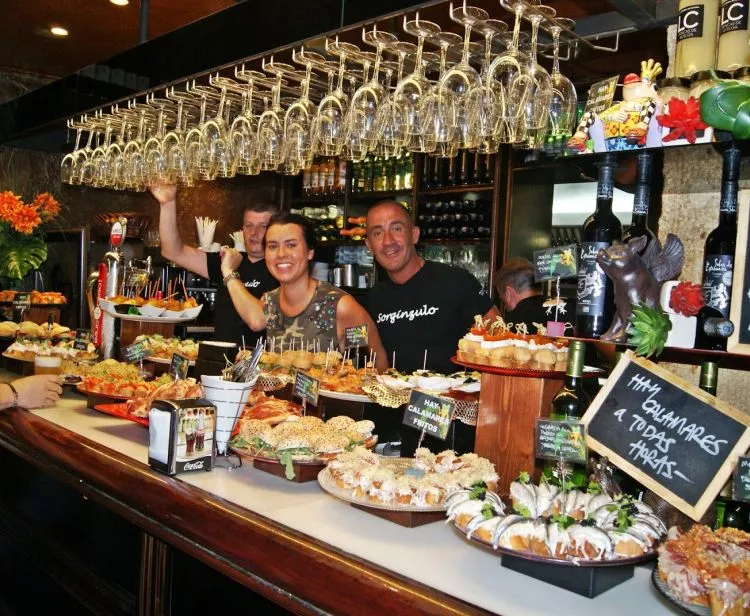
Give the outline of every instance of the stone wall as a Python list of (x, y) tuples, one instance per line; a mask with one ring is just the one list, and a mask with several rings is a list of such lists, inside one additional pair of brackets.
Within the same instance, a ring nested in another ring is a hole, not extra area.
[[(718, 222), (722, 159), (721, 154), (712, 148), (702, 147), (688, 148), (665, 148), (664, 161), (664, 186), (662, 200), (662, 214), (659, 222), (660, 238), (663, 242), (667, 232), (672, 232), (680, 237), (686, 248), (686, 262), (680, 279), (700, 283), (702, 278), (702, 263), (705, 239)], [(747, 395), (747, 384), (750, 372), (720, 369), (717, 396), (750, 414), (750, 401)], [(699, 366), (664, 364), (666, 368), (673, 371), (689, 381), (697, 385), (699, 377)], [(750, 189), (750, 161), (744, 159), (741, 167), (740, 178), (740, 189)]]

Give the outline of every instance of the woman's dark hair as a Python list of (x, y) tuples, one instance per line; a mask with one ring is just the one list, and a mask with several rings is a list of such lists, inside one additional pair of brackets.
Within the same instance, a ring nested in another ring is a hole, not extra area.
[[(315, 230), (311, 221), (307, 218), (298, 214), (293, 214), (286, 211), (282, 211), (272, 216), (268, 224), (267, 230), (274, 225), (296, 224), (301, 227), (306, 245), (308, 250), (316, 250), (316, 245)], [(264, 235), (263, 244), (265, 249), (265, 237)]]

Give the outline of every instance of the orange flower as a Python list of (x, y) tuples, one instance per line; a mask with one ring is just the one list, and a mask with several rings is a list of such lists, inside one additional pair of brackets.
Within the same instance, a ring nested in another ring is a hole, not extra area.
[(15, 230), (21, 233), (27, 234), (31, 234), (41, 222), (41, 219), (36, 208), (32, 205), (24, 205), (22, 204), (16, 208), (9, 220)]
[(18, 207), (23, 205), (23, 203), (19, 197), (10, 191), (5, 191), (0, 194), (0, 219), (10, 223)]
[(38, 195), (34, 200), (33, 205), (38, 211), (42, 219), (46, 220), (50, 220), (56, 217), (60, 212), (60, 203), (49, 193), (45, 192)]

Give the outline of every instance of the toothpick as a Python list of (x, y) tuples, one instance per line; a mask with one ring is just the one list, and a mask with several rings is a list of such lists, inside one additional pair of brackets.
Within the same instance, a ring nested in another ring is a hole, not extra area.
[(424, 353), (423, 366), (423, 370), (427, 370), (426, 369), (427, 349), (425, 349)]
[(391, 367), (394, 371), (396, 369), (395, 354), (395, 349), (392, 353), (392, 360)]

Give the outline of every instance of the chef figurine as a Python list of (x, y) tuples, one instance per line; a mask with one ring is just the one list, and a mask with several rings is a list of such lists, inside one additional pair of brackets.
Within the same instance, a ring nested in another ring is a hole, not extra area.
[[(641, 77), (633, 73), (626, 75), (623, 81), (623, 100), (604, 111), (600, 117), (603, 124), (604, 140), (606, 151), (613, 151), (637, 149), (646, 145), (652, 119), (661, 103), (654, 86), (655, 79), (662, 71), (661, 64), (651, 59), (641, 62)], [(658, 125), (654, 121), (654, 127), (658, 130)], [(660, 145), (657, 143), (649, 143), (649, 145)], [(655, 130), (656, 136), (661, 131)]]
[(660, 128), (655, 121), (652, 125), (650, 121), (662, 104), (656, 92), (654, 85), (655, 78), (663, 71), (659, 62), (650, 59), (641, 63), (641, 76), (634, 73), (626, 75), (623, 81), (623, 100), (614, 104), (597, 116), (589, 112), (589, 117), (583, 116), (576, 132), (567, 144), (569, 148), (581, 152), (586, 149), (588, 140), (593, 141), (593, 148), (595, 152), (637, 149), (646, 145), (653, 146), (661, 145)]

